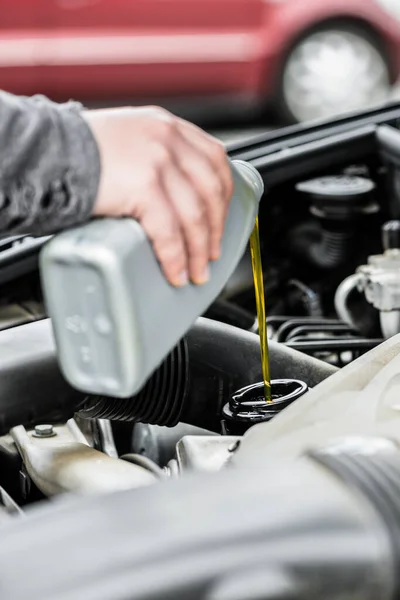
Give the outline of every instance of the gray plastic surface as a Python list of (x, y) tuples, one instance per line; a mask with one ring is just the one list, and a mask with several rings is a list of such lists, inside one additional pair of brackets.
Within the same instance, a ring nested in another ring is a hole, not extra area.
[(188, 330), (198, 316), (202, 314), (221, 291), (243, 254), (254, 224), (263, 190), (263, 179), (252, 166), (241, 161), (234, 161), (232, 165), (235, 187), (223, 236), (221, 259), (210, 264), (210, 281), (202, 286), (188, 285), (179, 289), (170, 285), (164, 277), (151, 245), (140, 225), (132, 219), (100, 219), (53, 237), (42, 251), (40, 259), (41, 274), (46, 305), (52, 321), (61, 369), (65, 377), (74, 387), (87, 393), (121, 397), (131, 396), (138, 392), (151, 374)]

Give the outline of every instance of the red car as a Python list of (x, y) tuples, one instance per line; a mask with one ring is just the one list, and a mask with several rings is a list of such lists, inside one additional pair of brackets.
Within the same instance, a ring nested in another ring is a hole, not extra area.
[(201, 98), (204, 107), (210, 99), (221, 102), (226, 111), (239, 104), (253, 108), (268, 103), (276, 105), (294, 120), (301, 121), (375, 104), (388, 98), (391, 86), (398, 79), (400, 68), (400, 0), (0, 0), (0, 87), (17, 93), (28, 94), (40, 92), (59, 100), (70, 98), (99, 102), (126, 101), (144, 102), (150, 99)]

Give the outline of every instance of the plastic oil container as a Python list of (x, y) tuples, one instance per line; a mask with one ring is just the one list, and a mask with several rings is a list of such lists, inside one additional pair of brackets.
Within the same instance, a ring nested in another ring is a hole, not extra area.
[(243, 161), (232, 161), (231, 166), (234, 179), (234, 192), (226, 221), (219, 260), (210, 264), (210, 279), (205, 285), (199, 286), (190, 283), (182, 288), (175, 288), (165, 279), (152, 247), (141, 225), (132, 219), (97, 219), (79, 227), (54, 236), (43, 249), (40, 258), (40, 268), (46, 307), (52, 322), (60, 365), (63, 373), (72, 386), (84, 392), (115, 397), (128, 397), (137, 393), (152, 373), (189, 329), (198, 316), (202, 315), (221, 291), (244, 253), (258, 213), (259, 202), (263, 193), (263, 181), (256, 169)]

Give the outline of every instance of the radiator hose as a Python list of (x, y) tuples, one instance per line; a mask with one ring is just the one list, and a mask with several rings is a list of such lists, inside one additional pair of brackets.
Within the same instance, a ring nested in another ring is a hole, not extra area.
[[(50, 321), (46, 320), (17, 327), (0, 332), (0, 432), (4, 433), (17, 424), (29, 426), (44, 420), (50, 421), (65, 420), (78, 410), (85, 417), (98, 417), (119, 420), (134, 420), (152, 424), (172, 426), (181, 421), (211, 430), (218, 430), (221, 409), (233, 392), (244, 386), (261, 380), (259, 337), (255, 334), (231, 326), (207, 319), (199, 319), (180, 343), (151, 377), (141, 392), (135, 397), (121, 400), (107, 398), (87, 397), (72, 388), (62, 376), (58, 364)], [(334, 367), (278, 344), (272, 342), (270, 348), (271, 371), (274, 378), (293, 378), (302, 380), (312, 387), (336, 371)]]

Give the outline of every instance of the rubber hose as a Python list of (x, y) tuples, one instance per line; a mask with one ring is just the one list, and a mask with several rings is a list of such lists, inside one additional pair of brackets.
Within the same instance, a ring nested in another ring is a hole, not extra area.
[(356, 273), (344, 279), (337, 289), (334, 299), (335, 309), (338, 316), (345, 323), (365, 337), (370, 338), (379, 338), (382, 334), (379, 318), (380, 314), (378, 310), (366, 300), (365, 295), (357, 290), (357, 285), (360, 279), (360, 275)]
[(203, 316), (214, 320), (238, 327), (242, 329), (248, 330), (252, 329), (256, 321), (255, 315), (230, 301), (219, 299), (212, 304)]
[(352, 236), (348, 233), (339, 231), (335, 232), (322, 229), (321, 241), (315, 244), (310, 247), (309, 254), (311, 260), (315, 266), (324, 269), (333, 269), (338, 267), (346, 261), (349, 255), (349, 251), (351, 250)]
[(301, 256), (314, 266), (320, 269), (327, 270), (336, 268), (344, 264), (351, 254), (353, 237), (353, 231), (347, 229), (344, 223), (343, 228), (339, 228), (338, 224), (333, 224), (331, 228), (328, 223), (324, 222), (324, 224), (314, 223), (309, 223), (303, 224), (296, 228), (292, 233), (292, 245), (295, 253)]
[[(220, 417), (222, 408), (235, 391), (245, 386), (262, 380), (259, 339), (258, 335), (214, 321), (202, 318), (197, 321), (181, 344), (178, 357), (177, 349), (152, 376), (141, 393), (135, 397), (126, 399), (89, 398), (81, 409), (80, 414), (87, 418), (105, 418), (130, 421), (134, 420), (159, 425), (173, 426), (180, 421), (213, 431), (220, 431)], [(335, 367), (301, 353), (292, 350), (281, 344), (269, 342), (271, 376), (275, 379), (292, 378), (302, 380), (312, 387), (336, 371)]]
[(290, 285), (297, 288), (303, 295), (303, 299), (304, 305), (307, 311), (307, 315), (311, 317), (323, 317), (323, 312), (319, 295), (315, 292), (308, 286), (302, 282), (296, 279), (292, 279), (287, 283)]
[[(6, 433), (11, 427), (22, 424), (28, 427), (44, 421), (64, 421), (72, 416), (76, 409), (85, 404), (84, 415), (129, 420), (136, 419), (143, 422), (172, 425), (182, 421), (207, 429), (216, 430), (220, 408), (227, 400), (232, 392), (248, 384), (261, 380), (259, 337), (243, 330), (206, 319), (199, 319), (178, 347), (174, 349), (138, 396), (124, 400), (97, 398), (87, 399), (87, 395), (77, 391), (68, 384), (60, 373), (50, 319), (0, 331), (0, 434)], [(305, 381), (312, 387), (336, 371), (332, 366), (278, 344), (270, 343), (271, 372), (274, 378), (295, 378)]]
[(341, 282), (336, 291), (334, 299), (335, 310), (340, 320), (344, 322), (354, 329), (358, 328), (349, 309), (348, 303), (350, 295), (356, 290), (360, 279), (360, 274), (352, 274)]

